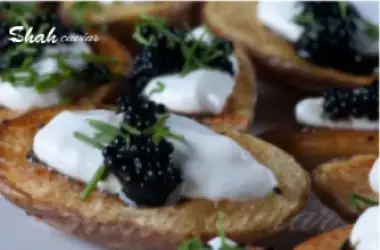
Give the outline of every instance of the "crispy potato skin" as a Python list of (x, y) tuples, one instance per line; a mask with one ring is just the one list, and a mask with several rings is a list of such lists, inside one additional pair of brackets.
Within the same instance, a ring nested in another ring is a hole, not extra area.
[(347, 226), (345, 227), (339, 228), (329, 232), (318, 235), (305, 242), (293, 249), (295, 250), (339, 250), (340, 248), (349, 237), (350, 234), (352, 229), (352, 226)]
[(292, 157), (275, 147), (249, 135), (217, 128), (215, 130), (232, 138), (252, 153), (256, 159), (272, 169), (277, 176), (282, 195), (274, 193), (262, 199), (243, 202), (221, 201), (216, 207), (214, 202), (194, 199), (175, 206), (146, 209), (137, 209), (127, 206), (115, 197), (98, 191), (94, 192), (88, 200), (80, 201), (80, 194), (84, 187), (81, 183), (68, 179), (61, 175), (49, 170), (40, 164), (30, 162), (25, 158), (32, 146), (34, 136), (41, 125), (48, 123), (50, 119), (63, 110), (89, 109), (92, 107), (66, 106), (33, 111), (0, 125), (0, 192), (10, 201), (26, 210), (29, 214), (37, 217), (46, 222), (67, 232), (105, 246), (109, 249), (124, 249), (128, 247), (132, 249), (150, 250), (157, 249), (176, 249), (181, 241), (198, 234), (205, 241), (217, 235), (217, 216), (219, 212), (226, 214), (224, 221), (227, 236), (235, 241), (247, 244), (276, 232), (304, 206), (310, 187), (309, 176)]
[(284, 126), (263, 132), (259, 137), (278, 146), (294, 156), (307, 158), (320, 157), (326, 158), (345, 157), (357, 154), (378, 154), (379, 136), (378, 131), (340, 130), (342, 129), (313, 128), (301, 127), (294, 125)]
[[(110, 71), (116, 74), (122, 74), (128, 72), (132, 67), (132, 59), (129, 54), (124, 47), (115, 40), (109, 36), (102, 34), (95, 30), (93, 28), (87, 32), (91, 35), (97, 35), (101, 39), (97, 42), (93, 42), (89, 44), (94, 52), (95, 54), (102, 55), (108, 57), (114, 58), (119, 62), (106, 65), (109, 67)], [(106, 104), (110, 104), (114, 103), (117, 95), (117, 82), (111, 82), (100, 86), (94, 86), (90, 87), (80, 96), (75, 100), (75, 103), (80, 104), (91, 103), (95, 105)], [(0, 107), (0, 121), (12, 119), (22, 114), (22, 112), (19, 112)]]
[[(353, 223), (360, 214), (353, 208), (352, 203), (349, 198), (349, 194), (353, 192), (378, 201), (378, 194), (372, 191), (368, 179), (369, 173), (377, 157), (376, 155), (359, 155), (345, 159), (339, 159), (320, 165), (313, 171), (312, 176), (313, 183), (318, 195), (325, 204), (334, 209), (346, 220)], [(367, 207), (369, 206), (363, 206), (363, 209)]]
[(217, 33), (243, 44), (249, 51), (255, 63), (255, 65), (261, 73), (272, 80), (297, 86), (305, 89), (318, 90), (335, 85), (347, 87), (369, 85), (377, 76), (374, 74), (359, 76), (342, 72), (327, 68), (323, 68), (312, 64), (298, 57), (291, 44), (284, 40), (279, 39), (277, 35), (270, 31), (259, 21), (255, 15), (257, 6), (257, 2), (253, 1), (245, 2), (209, 2), (205, 4), (202, 15), (205, 22)]

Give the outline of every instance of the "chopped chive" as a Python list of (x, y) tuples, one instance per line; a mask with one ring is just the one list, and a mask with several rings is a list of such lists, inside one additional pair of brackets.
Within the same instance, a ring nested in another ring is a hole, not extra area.
[(92, 119), (88, 119), (88, 121), (89, 125), (95, 129), (100, 131), (102, 133), (106, 134), (110, 136), (116, 136), (116, 135), (118, 132), (118, 127), (112, 125), (101, 121)]
[(102, 133), (103, 132), (99, 132), (95, 134), (94, 138), (95, 140), (100, 142), (104, 145), (108, 144), (115, 138), (116, 134), (114, 136)]
[(180, 247), (179, 245), (179, 250), (202, 250), (211, 249), (204, 246), (204, 245), (198, 236), (197, 236), (192, 239), (188, 240), (187, 240), (181, 243)]
[(342, 17), (346, 17), (347, 16), (348, 6), (347, 2), (343, 1), (340, 1), (338, 2), (339, 6), (340, 13)]
[(156, 17), (143, 13), (141, 14), (140, 15), (140, 19), (153, 25), (159, 28), (163, 28), (162, 29), (166, 26), (167, 22), (164, 18), (158, 17)]
[(139, 135), (142, 133), (139, 130), (133, 127), (128, 124), (124, 123), (123, 122), (121, 126), (129, 133), (135, 135)]
[(81, 200), (86, 200), (88, 197), (96, 187), (98, 182), (102, 180), (104, 177), (106, 172), (106, 168), (103, 164), (102, 166), (100, 166), (90, 181), (86, 186), (85, 190), (81, 193)]
[(164, 83), (163, 83), (160, 81), (157, 82), (157, 87), (151, 90), (149, 94), (149, 96), (150, 96), (156, 93), (160, 93), (164, 91), (165, 87)]
[(166, 115), (161, 116), (156, 122), (154, 125), (149, 128), (146, 129), (141, 133), (146, 134), (154, 134), (158, 128), (162, 127), (164, 126), (166, 121), (169, 117), (169, 114), (164, 114)]
[(355, 210), (359, 213), (360, 213), (362, 212), (362, 208), (360, 207), (359, 202), (372, 206), (380, 204), (379, 203), (375, 201), (363, 196), (356, 193), (351, 193), (350, 192), (349, 197)]
[(141, 30), (140, 26), (137, 26), (135, 30), (133, 35), (133, 39), (137, 41), (139, 43), (143, 45), (148, 46), (152, 45), (152, 44), (154, 41), (154, 37), (152, 36), (149, 37), (148, 40), (144, 37), (141, 34)]
[(92, 138), (91, 138), (87, 136), (82, 133), (78, 132), (74, 132), (74, 137), (79, 140), (80, 140), (85, 143), (94, 147), (101, 150), (102, 148), (103, 150), (103, 145), (101, 144), (97, 141)]

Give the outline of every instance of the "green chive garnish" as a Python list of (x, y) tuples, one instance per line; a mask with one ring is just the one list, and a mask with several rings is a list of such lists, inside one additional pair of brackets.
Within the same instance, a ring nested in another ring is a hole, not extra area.
[(74, 136), (75, 138), (96, 148), (101, 150), (102, 148), (103, 150), (103, 145), (101, 144), (97, 141), (92, 138), (89, 137), (82, 133), (78, 132), (74, 132)]
[(359, 204), (359, 203), (363, 203), (370, 206), (378, 205), (379, 203), (375, 201), (363, 196), (356, 193), (351, 193), (350, 192), (349, 197), (355, 210), (359, 213), (363, 212), (362, 211), (362, 209)]
[(90, 126), (99, 131), (102, 133), (109, 135), (114, 135), (115, 137), (118, 131), (118, 127), (115, 126), (101, 121), (92, 119), (88, 119), (88, 122)]
[(122, 123), (121, 126), (130, 134), (135, 135), (139, 135), (142, 133), (139, 130), (125, 123)]
[(347, 2), (343, 1), (340, 1), (338, 2), (339, 6), (340, 13), (342, 17), (346, 17), (347, 16), (348, 6)]
[(85, 190), (81, 193), (81, 200), (86, 200), (88, 197), (96, 187), (99, 181), (101, 181), (104, 177), (106, 173), (106, 168), (103, 164), (102, 166), (100, 166), (90, 181), (86, 186)]
[(164, 83), (163, 83), (160, 81), (157, 82), (157, 87), (151, 90), (149, 94), (149, 96), (150, 96), (156, 93), (160, 93), (164, 91), (165, 87)]

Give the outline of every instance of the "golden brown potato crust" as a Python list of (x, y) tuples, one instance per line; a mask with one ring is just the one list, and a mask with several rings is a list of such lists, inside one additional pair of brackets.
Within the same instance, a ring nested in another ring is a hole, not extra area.
[(310, 186), (309, 176), (292, 157), (275, 147), (250, 135), (235, 132), (219, 131), (232, 138), (247, 149), (261, 162), (273, 170), (277, 177), (282, 194), (272, 194), (265, 198), (244, 202), (223, 201), (216, 204), (210, 201), (198, 199), (191, 200), (175, 206), (146, 209), (137, 209), (127, 206), (117, 198), (108, 194), (96, 191), (85, 201), (80, 201), (80, 194), (84, 186), (46, 168), (40, 164), (29, 162), (26, 158), (31, 149), (34, 136), (42, 124), (46, 124), (50, 119), (63, 110), (81, 108), (74, 106), (67, 106), (34, 111), (0, 125), (0, 192), (13, 203), (23, 208), (30, 214), (38, 217), (52, 225), (56, 226), (85, 239), (104, 245), (112, 249), (133, 249), (140, 250), (162, 249), (175, 250), (181, 241), (198, 234), (203, 240), (207, 240), (217, 235), (217, 216), (219, 212), (224, 213), (225, 217), (223, 222), (227, 236), (238, 242), (249, 243), (266, 236), (280, 229), (282, 224), (286, 222), (304, 206)]

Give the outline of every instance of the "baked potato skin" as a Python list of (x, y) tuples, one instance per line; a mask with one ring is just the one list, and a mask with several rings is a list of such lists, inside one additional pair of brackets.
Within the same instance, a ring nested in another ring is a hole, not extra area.
[(378, 154), (379, 136), (378, 131), (359, 131), (322, 128), (315, 128), (301, 127), (297, 125), (291, 125), (289, 126), (284, 126), (263, 132), (259, 137), (278, 146), (294, 156), (307, 158), (318, 157), (323, 157), (327, 158), (336, 157), (345, 157), (360, 154)]
[(217, 235), (217, 221), (219, 212), (226, 214), (224, 221), (226, 236), (237, 242), (248, 244), (276, 232), (296, 214), (301, 210), (305, 203), (310, 189), (310, 182), (308, 174), (298, 165), (294, 159), (277, 148), (245, 134), (221, 130), (217, 131), (226, 134), (248, 149), (260, 161), (271, 168), (278, 177), (282, 194), (272, 194), (265, 198), (252, 201), (240, 202), (220, 201), (217, 208), (213, 202), (204, 200), (191, 200), (175, 206), (149, 209), (135, 209), (127, 206), (115, 197), (98, 191), (93, 192), (91, 196), (84, 202), (80, 200), (80, 194), (84, 187), (81, 183), (68, 179), (38, 163), (28, 161), (26, 158), (30, 151), (33, 138), (37, 130), (54, 116), (62, 110), (75, 109), (91, 109), (93, 106), (65, 106), (39, 110), (35, 110), (0, 125), (0, 192), (9, 200), (27, 211), (30, 215), (35, 216), (52, 225), (82, 238), (105, 246), (110, 249), (123, 249), (127, 246), (136, 249), (146, 250), (155, 249), (176, 249), (182, 241), (198, 234), (202, 240), (207, 241)]
[[(317, 194), (323, 202), (331, 208), (337, 211), (340, 216), (353, 224), (360, 214), (355, 210), (349, 198), (350, 193), (355, 193), (378, 201), (378, 194), (374, 193), (369, 184), (369, 173), (377, 157), (376, 155), (359, 155), (344, 159), (339, 159), (320, 165), (313, 171), (312, 176), (313, 183)], [(363, 206), (364, 209), (369, 206)]]
[(293, 249), (295, 250), (339, 250), (340, 248), (349, 237), (352, 229), (352, 226), (348, 226), (336, 229), (335, 229), (329, 232), (318, 235), (305, 242)]
[(248, 50), (254, 61), (257, 68), (261, 74), (271, 80), (296, 86), (305, 89), (321, 91), (327, 87), (336, 86), (349, 87), (369, 85), (378, 76), (374, 74), (359, 76), (327, 68), (323, 68), (308, 62), (298, 57), (291, 44), (286, 41), (281, 39), (262, 24), (255, 15), (257, 6), (257, 2), (253, 1), (241, 2), (221, 2), (213, 1), (205, 4), (202, 15), (204, 22), (209, 25), (212, 30), (219, 34), (229, 38), (244, 45)]

